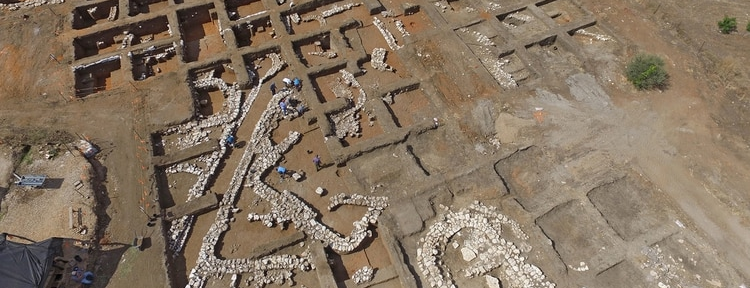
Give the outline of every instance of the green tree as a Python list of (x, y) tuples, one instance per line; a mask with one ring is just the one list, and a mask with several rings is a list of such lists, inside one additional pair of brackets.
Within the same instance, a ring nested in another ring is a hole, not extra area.
[(750, 23), (749, 21), (746, 27), (746, 29), (749, 33), (750, 31)]
[(721, 33), (726, 34), (728, 34), (734, 31), (736, 31), (737, 27), (737, 23), (736, 18), (731, 18), (727, 16), (725, 16), (722, 20), (718, 22), (719, 29)]
[(669, 76), (664, 67), (664, 61), (659, 56), (647, 54), (637, 54), (626, 67), (626, 74), (627, 78), (637, 89), (642, 90), (658, 88), (661, 89), (667, 87)]

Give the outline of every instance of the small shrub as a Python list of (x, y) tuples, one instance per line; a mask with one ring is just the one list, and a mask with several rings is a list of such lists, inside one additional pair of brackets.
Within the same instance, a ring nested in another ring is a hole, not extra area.
[(750, 23), (749, 21), (746, 27), (746, 31), (750, 32)]
[(626, 74), (627, 78), (637, 89), (642, 90), (657, 88), (662, 88), (666, 87), (669, 76), (664, 67), (664, 61), (659, 57), (655, 55), (643, 54), (637, 54), (626, 67)]
[(726, 34), (728, 34), (734, 31), (736, 31), (737, 27), (737, 23), (736, 18), (731, 18), (727, 16), (725, 16), (722, 20), (718, 22), (719, 29), (721, 33)]

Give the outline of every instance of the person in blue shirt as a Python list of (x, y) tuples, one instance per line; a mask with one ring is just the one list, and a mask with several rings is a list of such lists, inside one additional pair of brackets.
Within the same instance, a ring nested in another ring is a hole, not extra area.
[(299, 78), (295, 77), (293, 80), (293, 84), (295, 88), (296, 88), (298, 92), (299, 91), (301, 90), (301, 80)]
[(287, 103), (285, 101), (281, 101), (279, 104), (282, 111), (284, 115), (287, 115)]

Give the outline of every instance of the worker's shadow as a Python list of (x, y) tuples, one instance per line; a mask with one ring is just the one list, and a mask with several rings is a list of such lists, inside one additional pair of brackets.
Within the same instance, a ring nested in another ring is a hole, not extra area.
[(244, 148), (247, 143), (246, 141), (238, 141), (235, 145), (234, 147), (237, 148)]
[(64, 181), (64, 178), (46, 178), (42, 187), (42, 188), (49, 189), (60, 189)]

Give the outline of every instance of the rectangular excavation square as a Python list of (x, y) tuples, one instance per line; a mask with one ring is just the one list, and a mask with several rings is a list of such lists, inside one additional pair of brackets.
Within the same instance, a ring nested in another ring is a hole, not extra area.
[(498, 20), (502, 22), (503, 26), (509, 30), (515, 37), (525, 37), (529, 35), (539, 34), (550, 29), (539, 19), (535, 17), (532, 13), (525, 9), (515, 11), (503, 14), (497, 16)]
[(190, 71), (191, 81), (190, 86), (194, 96), (198, 105), (198, 111), (201, 115), (206, 116), (221, 112), (226, 97), (218, 86), (200, 87), (195, 87), (195, 81), (208, 78), (208, 77), (219, 78), (229, 85), (237, 81), (236, 75), (232, 69), (230, 69), (231, 63), (228, 59), (219, 63), (196, 69)]
[(577, 21), (588, 15), (581, 7), (569, 0), (548, 0), (535, 4), (540, 8), (550, 17), (554, 19), (558, 24), (564, 24)]
[(546, 71), (561, 78), (564, 78), (577, 73), (583, 72), (582, 63), (569, 49), (564, 43), (557, 43), (555, 34), (542, 40), (525, 46), (528, 52), (541, 63), (544, 63)]
[[(333, 101), (338, 98), (333, 89), (338, 86), (344, 85), (340, 83), (340, 75), (339, 70), (343, 69), (347, 66), (343, 64), (324, 71), (320, 71), (319, 74), (311, 75), (312, 84), (316, 92), (317, 99), (321, 103), (325, 103), (331, 101)], [(353, 96), (358, 94), (358, 90), (350, 87), (349, 92)]]
[(80, 59), (91, 56), (109, 53), (136, 45), (170, 37), (168, 30), (168, 22), (166, 16), (160, 16), (155, 18), (123, 26), (113, 28), (74, 38), (73, 41), (75, 59)]
[(237, 20), (251, 15), (255, 15), (264, 11), (267, 11), (261, 0), (229, 0), (225, 2), (227, 14), (230, 20)]
[(292, 43), (296, 54), (302, 64), (306, 65), (308, 67), (316, 66), (324, 63), (331, 62), (331, 59), (338, 57), (337, 50), (331, 46), (331, 36), (330, 32), (328, 32), (305, 38)]
[(499, 175), (503, 177), (512, 194), (516, 196), (517, 201), (522, 205), (525, 210), (532, 212), (543, 212), (550, 203), (558, 203), (565, 200), (560, 196), (562, 191), (559, 191), (551, 181), (539, 181), (540, 177), (536, 171), (542, 167), (546, 170), (553, 171), (557, 171), (561, 169), (560, 160), (555, 156), (540, 148), (533, 146), (526, 150), (515, 154), (495, 164), (495, 169)]
[(165, 9), (169, 4), (167, 0), (129, 0), (129, 10), (128, 16), (135, 16), (139, 14), (152, 13), (161, 10)]
[(595, 188), (588, 193), (588, 197), (614, 230), (625, 240), (629, 241), (643, 234), (653, 231), (663, 225), (668, 225), (672, 222), (668, 222), (671, 209), (664, 205), (657, 205), (658, 202), (654, 200), (662, 197), (646, 180), (632, 174), (612, 182)]
[(121, 68), (121, 65), (119, 57), (114, 57), (110, 59), (105, 59), (99, 62), (75, 69), (74, 73), (75, 83), (75, 91), (77, 97), (85, 97), (91, 94), (115, 88), (122, 84), (119, 73), (114, 73)]
[(240, 23), (232, 27), (232, 31), (234, 32), (238, 47), (253, 46), (258, 46), (273, 40), (275, 35), (270, 19), (270, 17), (262, 17), (246, 22)]
[(500, 54), (499, 59), (500, 63), (502, 63), (501, 67), (503, 71), (509, 74), (517, 85), (521, 85), (526, 82), (537, 77), (533, 70), (520, 59), (515, 53), (515, 51), (509, 51)]
[(408, 87), (387, 93), (382, 98), (397, 127), (408, 127), (419, 121), (430, 118), (429, 114), (435, 111), (432, 111), (429, 100), (423, 91), (419, 90), (419, 85), (415, 85), (412, 87)]
[(74, 58), (77, 60), (92, 56), (116, 51), (117, 49), (116, 44), (120, 44), (124, 41), (123, 27), (116, 27), (110, 29), (99, 31), (92, 34), (77, 37), (73, 39), (74, 53)]
[(580, 262), (591, 263), (600, 261), (598, 255), (611, 252), (616, 240), (614, 233), (597, 211), (591, 211), (578, 200), (572, 200), (554, 208), (535, 220), (548, 238), (553, 241), (553, 245), (565, 264), (576, 267), (580, 266)]
[[(344, 138), (339, 140), (343, 147), (346, 147), (358, 144), (375, 138), (375, 137), (385, 134), (383, 129), (378, 122), (376, 117), (373, 116), (375, 115), (368, 112), (370, 111), (366, 109), (358, 112), (359, 116), (355, 116), (356, 122), (357, 121), (360, 128), (358, 132), (354, 135), (350, 135)], [(329, 115), (329, 119), (335, 117), (334, 115)]]
[(160, 204), (165, 208), (173, 207), (177, 204), (185, 203), (188, 199), (189, 190), (198, 179), (198, 173), (203, 173), (206, 168), (205, 162), (199, 161), (196, 158), (171, 165), (167, 167), (156, 169), (154, 174), (159, 195)]
[(159, 74), (177, 71), (179, 67), (179, 62), (175, 57), (177, 48), (171, 44), (157, 46), (159, 47), (154, 46), (144, 49), (133, 51), (129, 56), (131, 60), (133, 80), (140, 81)]
[(184, 49), (183, 57), (185, 62), (192, 62), (206, 59), (220, 51), (225, 50), (225, 46), (219, 32), (219, 27), (217, 21), (217, 14), (213, 4), (209, 4), (182, 10), (177, 12), (184, 43), (183, 49)]
[(116, 20), (120, 13), (117, 0), (110, 0), (97, 3), (76, 7), (73, 11), (73, 20), (72, 27), (77, 30), (87, 28), (98, 24)]

